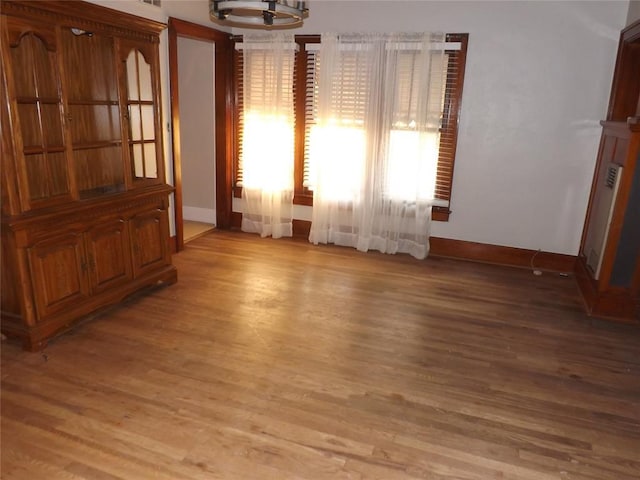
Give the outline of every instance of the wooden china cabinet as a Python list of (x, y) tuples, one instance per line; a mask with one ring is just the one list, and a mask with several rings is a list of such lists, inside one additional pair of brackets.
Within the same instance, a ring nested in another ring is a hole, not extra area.
[(640, 21), (624, 29), (621, 34), (607, 117), (602, 123), (603, 129), (589, 204), (578, 260), (576, 264), (576, 276), (589, 313), (598, 316), (633, 322), (640, 322)]
[(173, 189), (165, 183), (160, 110), (159, 34), (166, 25), (75, 0), (38, 2), (4, 0), (0, 3), (1, 23), (1, 72), (2, 182), (1, 258), (2, 332), (22, 338), (25, 349), (36, 350), (43, 347), (48, 339), (80, 318), (119, 301), (138, 290), (159, 283), (174, 283), (178, 277), (171, 263), (168, 220), (168, 196)]

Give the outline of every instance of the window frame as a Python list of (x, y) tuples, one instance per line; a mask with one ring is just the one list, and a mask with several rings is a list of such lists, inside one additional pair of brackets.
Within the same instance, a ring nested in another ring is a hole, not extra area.
[[(438, 163), (436, 199), (447, 202), (448, 206), (432, 206), (432, 219), (436, 221), (448, 221), (451, 213), (451, 197), (464, 79), (469, 33), (447, 33), (446, 42), (460, 43), (460, 50), (447, 50), (448, 59), (444, 106), (442, 120)], [(294, 154), (294, 196), (293, 203), (297, 205), (313, 206), (313, 192), (303, 185), (306, 120), (305, 102), (307, 97), (306, 85), (307, 79), (307, 52), (306, 45), (310, 43), (320, 43), (321, 35), (296, 35), (295, 40), (299, 47), (295, 58), (294, 79), (295, 141)], [(242, 50), (235, 48), (235, 44), (242, 42), (242, 35), (232, 36), (233, 48), (233, 76), (232, 87), (233, 107), (231, 131), (233, 136), (232, 147), (232, 188), (234, 197), (242, 198), (242, 187), (237, 184), (239, 169), (240, 134), (242, 127)]]

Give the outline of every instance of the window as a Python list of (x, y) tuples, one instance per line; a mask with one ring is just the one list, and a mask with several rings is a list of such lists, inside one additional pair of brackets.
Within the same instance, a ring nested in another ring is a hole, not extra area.
[[(445, 51), (442, 73), (445, 77), (444, 97), (438, 104), (442, 106), (439, 146), (433, 141), (431, 148), (438, 148), (437, 160), (429, 179), (425, 179), (425, 188), (435, 188), (436, 205), (433, 209), (433, 219), (447, 221), (450, 212), (449, 208), (457, 139), (458, 120), (464, 75), (468, 34), (448, 34), (445, 41), (453, 47)], [(313, 205), (313, 164), (311, 147), (315, 135), (320, 134), (314, 129), (317, 112), (317, 80), (322, 65), (317, 49), (320, 40), (320, 36), (297, 36), (296, 41), (300, 47), (297, 52), (294, 75), (295, 127), (295, 204)], [(393, 131), (390, 139), (392, 150), (396, 152), (397, 165), (401, 165), (403, 160), (401, 146), (418, 141), (405, 123), (407, 116), (401, 113), (418, 107), (411, 103), (410, 95), (412, 84), (411, 68), (415, 57), (410, 50), (400, 55), (396, 81), (399, 85), (395, 93), (400, 96), (398, 104), (402, 105), (399, 111), (392, 112)], [(240, 196), (243, 178), (242, 149), (242, 138), (244, 131), (244, 120), (242, 116), (243, 95), (242, 74), (242, 50), (236, 49), (234, 59), (234, 74), (236, 109), (235, 124), (234, 190), (236, 196)], [(359, 119), (364, 115), (364, 104), (357, 100), (365, 97), (354, 90), (352, 105), (343, 107), (343, 111), (352, 110), (351, 114), (346, 116), (342, 128), (331, 132), (332, 142), (341, 142), (340, 137), (350, 138), (343, 144), (354, 146), (358, 143), (356, 133)], [(387, 183), (390, 196), (402, 197), (403, 168), (394, 169)], [(348, 175), (344, 175), (344, 163), (336, 166), (336, 190), (350, 187), (347, 181)], [(355, 64), (340, 73), (347, 79), (359, 75)], [(351, 162), (351, 168), (357, 168), (358, 162)]]
[(273, 192), (293, 188), (292, 178), (294, 151), (294, 110), (293, 77), (295, 58), (293, 36), (278, 36), (277, 40), (267, 43), (251, 43), (251, 47), (245, 44), (243, 50), (244, 67), (243, 80), (244, 85), (243, 92), (242, 132), (240, 148), (242, 163), (242, 186), (246, 188), (256, 188)]

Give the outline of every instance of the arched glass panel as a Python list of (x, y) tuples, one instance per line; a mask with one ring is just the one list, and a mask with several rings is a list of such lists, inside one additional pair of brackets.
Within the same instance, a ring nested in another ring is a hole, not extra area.
[(128, 55), (126, 61), (126, 77), (129, 121), (129, 150), (131, 159), (132, 173), (135, 180), (158, 178), (157, 161), (157, 154), (155, 146), (155, 118), (153, 100), (153, 86), (151, 78), (151, 66), (140, 51), (134, 49)]

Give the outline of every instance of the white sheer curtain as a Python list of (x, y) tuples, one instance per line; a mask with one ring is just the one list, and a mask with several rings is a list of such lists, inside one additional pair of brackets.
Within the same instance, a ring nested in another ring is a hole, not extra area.
[(244, 127), (242, 141), (242, 167), (243, 171), (242, 194), (242, 230), (276, 238), (292, 235), (292, 218), (294, 183), (294, 123), (293, 78), (296, 43), (292, 34), (274, 33), (270, 34), (245, 34), (243, 40)]
[(424, 259), (429, 251), (429, 235), (437, 165), (440, 121), (442, 113), (446, 75), (443, 34), (349, 35), (323, 34), (319, 53), (318, 118), (311, 134), (310, 158), (314, 199), (310, 240), (313, 244), (330, 243), (354, 247), (362, 251), (372, 249), (387, 253), (403, 252)]

